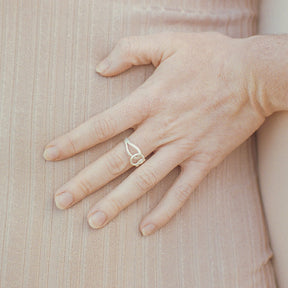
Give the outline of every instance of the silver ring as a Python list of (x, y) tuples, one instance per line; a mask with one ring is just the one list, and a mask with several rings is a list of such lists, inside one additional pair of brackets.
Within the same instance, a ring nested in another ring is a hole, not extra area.
[[(145, 157), (142, 153), (140, 149), (134, 144), (130, 142), (128, 138), (126, 138), (124, 139), (125, 147), (127, 152), (130, 157), (130, 161), (131, 165), (138, 167), (140, 165), (145, 161)], [(133, 153), (130, 152), (129, 147), (129, 146), (133, 147), (137, 152), (133, 154)]]

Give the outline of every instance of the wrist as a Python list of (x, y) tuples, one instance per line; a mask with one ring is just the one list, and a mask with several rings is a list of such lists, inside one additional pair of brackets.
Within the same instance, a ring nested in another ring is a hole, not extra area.
[(288, 110), (288, 56), (288, 37), (287, 33), (282, 35), (256, 35), (244, 39), (245, 43), (245, 51), (248, 75), (249, 93), (254, 94), (250, 96), (257, 104), (265, 117), (266, 117), (277, 111)]

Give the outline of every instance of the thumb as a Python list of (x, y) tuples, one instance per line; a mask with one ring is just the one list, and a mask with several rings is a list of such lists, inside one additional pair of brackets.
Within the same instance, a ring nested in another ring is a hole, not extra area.
[(102, 60), (96, 67), (97, 72), (104, 76), (113, 76), (121, 73), (129, 69), (134, 65), (141, 65), (148, 64), (152, 63), (156, 68), (162, 61), (168, 57), (168, 49), (171, 54), (171, 50), (168, 44), (168, 40), (172, 37), (166, 33), (156, 33), (148, 35), (140, 36), (131, 36), (120, 39), (107, 57)]

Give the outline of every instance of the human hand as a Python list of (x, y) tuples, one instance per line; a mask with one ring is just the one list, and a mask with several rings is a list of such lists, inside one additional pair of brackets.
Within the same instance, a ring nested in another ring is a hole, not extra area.
[[(160, 202), (141, 222), (140, 229), (143, 235), (151, 234), (167, 223), (183, 205), (190, 195), (212, 168), (219, 164), (224, 158), (251, 135), (263, 122), (267, 116), (257, 100), (254, 80), (249, 69), (245, 39), (234, 39), (216, 32), (192, 33), (174, 33), (153, 34), (144, 36), (131, 36), (120, 40), (108, 56), (97, 67), (97, 71), (104, 76), (112, 76), (117, 75), (133, 66), (152, 63), (156, 68), (151, 76), (120, 103), (86, 121), (66, 134), (58, 137), (48, 144), (43, 155), (46, 160), (60, 160), (70, 157), (99, 143), (103, 142), (127, 129), (134, 127), (134, 132), (129, 136), (129, 140), (140, 148), (145, 157), (152, 154), (143, 164), (135, 169), (124, 181), (92, 207), (87, 216), (90, 226), (94, 228), (103, 227), (121, 212), (125, 208), (147, 192), (176, 167), (180, 165), (181, 173)], [(57, 208), (64, 209), (70, 207), (106, 184), (132, 167), (123, 141), (110, 151), (86, 167), (68, 182), (58, 189), (55, 194)], [(94, 217), (96, 211), (102, 211), (98, 218)], [(147, 229), (142, 228), (150, 223)]]

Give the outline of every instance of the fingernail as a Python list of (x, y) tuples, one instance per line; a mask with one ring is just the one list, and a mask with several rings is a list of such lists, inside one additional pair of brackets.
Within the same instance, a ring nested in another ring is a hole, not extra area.
[(93, 228), (97, 228), (103, 224), (105, 223), (103, 222), (105, 222), (107, 218), (105, 214), (101, 211), (97, 211), (96, 213), (91, 216), (90, 217), (88, 221), (89, 221), (89, 225)]
[(70, 205), (74, 200), (73, 195), (71, 193), (67, 192), (64, 192), (60, 194), (55, 196), (55, 200), (56, 206), (60, 209), (64, 209)]
[(55, 160), (59, 155), (59, 151), (57, 147), (53, 146), (52, 147), (46, 148), (43, 154), (43, 157), (47, 160)]
[(155, 228), (155, 225), (153, 224), (149, 224), (145, 226), (144, 226), (141, 231), (144, 237), (145, 236), (151, 234)]
[(99, 63), (96, 67), (96, 71), (100, 73), (104, 73), (107, 69), (108, 71), (108, 69), (110, 65), (109, 61), (106, 59), (105, 59)]

